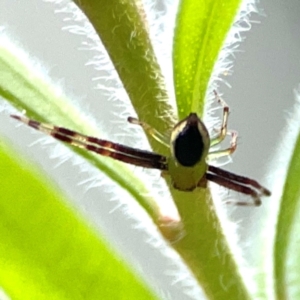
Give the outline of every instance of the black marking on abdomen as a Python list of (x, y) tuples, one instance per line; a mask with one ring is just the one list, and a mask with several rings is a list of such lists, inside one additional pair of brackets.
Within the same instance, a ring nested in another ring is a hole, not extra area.
[(174, 143), (174, 154), (177, 161), (183, 166), (188, 167), (192, 167), (201, 159), (203, 152), (204, 146), (203, 139), (199, 131), (197, 124), (187, 125), (178, 135)]

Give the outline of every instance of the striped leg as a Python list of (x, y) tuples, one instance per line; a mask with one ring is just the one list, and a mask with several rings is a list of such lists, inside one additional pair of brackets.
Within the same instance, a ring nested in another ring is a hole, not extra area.
[(136, 149), (126, 146), (97, 138), (84, 135), (66, 128), (54, 126), (49, 124), (41, 123), (27, 118), (23, 116), (12, 115), (10, 116), (26, 124), (31, 127), (55, 138), (59, 140), (84, 149), (94, 152), (103, 156), (107, 156), (120, 161), (142, 167), (163, 170), (167, 170), (167, 161), (166, 157), (149, 151)]
[(206, 174), (206, 179), (212, 181), (229, 189), (248, 195), (252, 197), (253, 201), (252, 203), (228, 201), (227, 203), (231, 203), (233, 204), (247, 206), (259, 206), (261, 203), (260, 196), (270, 196), (271, 192), (267, 189), (262, 186), (256, 181), (252, 179), (229, 172), (213, 166), (208, 166), (208, 171)]

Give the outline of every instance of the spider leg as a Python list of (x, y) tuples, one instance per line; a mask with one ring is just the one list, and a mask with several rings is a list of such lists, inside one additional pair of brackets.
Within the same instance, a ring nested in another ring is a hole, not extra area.
[(260, 206), (261, 204), (260, 194), (259, 194), (252, 188), (245, 186), (241, 184), (220, 176), (216, 174), (208, 173), (206, 173), (206, 179), (216, 183), (229, 189), (251, 196), (253, 200), (253, 202), (228, 201), (225, 203), (229, 204), (233, 204), (243, 206)]
[(160, 143), (169, 148), (169, 138), (165, 136), (152, 127), (148, 124), (137, 119), (133, 117), (128, 117), (128, 119), (127, 119), (129, 123), (141, 126), (147, 133)]
[(206, 174), (206, 178), (223, 186), (241, 193), (246, 194), (251, 196), (253, 200), (253, 203), (239, 202), (233, 202), (229, 201), (228, 203), (234, 203), (238, 205), (244, 205), (248, 206), (250, 205), (259, 206), (261, 203), (260, 196), (269, 196), (272, 194), (269, 190), (262, 186), (256, 181), (247, 177), (241, 176), (219, 168), (214, 166), (208, 166), (208, 171)]
[(207, 160), (210, 160), (222, 157), (222, 156), (226, 156), (230, 155), (236, 150), (237, 144), (237, 137), (238, 135), (236, 131), (229, 131), (231, 132), (227, 132), (227, 134), (231, 134), (231, 138), (230, 147), (226, 149), (209, 152), (207, 156)]
[(270, 196), (271, 194), (271, 192), (267, 189), (258, 183), (257, 181), (247, 177), (235, 174), (217, 167), (209, 165), (208, 168), (209, 171), (216, 174), (229, 179), (245, 185), (249, 185), (255, 188), (260, 191), (261, 194), (265, 196)]
[(229, 107), (225, 101), (221, 98), (219, 96), (216, 90), (214, 90), (214, 92), (216, 99), (223, 107), (223, 118), (221, 128), (218, 135), (215, 137), (211, 139), (211, 146), (213, 146), (222, 142), (224, 139), (227, 133), (227, 128), (229, 112)]
[(94, 152), (103, 156), (107, 156), (120, 161), (142, 167), (163, 170), (167, 169), (166, 157), (149, 151), (137, 149), (93, 137), (87, 136), (65, 128), (38, 122), (27, 118), (23, 116), (12, 115), (10, 116), (26, 124), (31, 127), (55, 138), (59, 140), (84, 149)]

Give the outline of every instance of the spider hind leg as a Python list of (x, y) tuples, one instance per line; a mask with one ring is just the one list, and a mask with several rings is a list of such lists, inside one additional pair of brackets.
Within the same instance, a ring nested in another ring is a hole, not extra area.
[(209, 180), (227, 188), (247, 195), (251, 196), (253, 202), (233, 201), (228, 201), (225, 203), (238, 205), (243, 206), (257, 206), (261, 205), (261, 196), (270, 196), (271, 192), (267, 189), (262, 186), (256, 181), (252, 179), (229, 172), (213, 166), (208, 166), (208, 170), (205, 177)]

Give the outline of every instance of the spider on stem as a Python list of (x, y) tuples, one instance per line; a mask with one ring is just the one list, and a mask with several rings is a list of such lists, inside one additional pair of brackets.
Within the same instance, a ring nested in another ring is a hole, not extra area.
[[(23, 116), (11, 115), (11, 117), (20, 121), (35, 129), (52, 136), (56, 139), (87, 150), (127, 163), (146, 168), (161, 170), (163, 176), (170, 176), (173, 187), (181, 191), (191, 191), (197, 188), (206, 187), (207, 179), (229, 189), (248, 195), (252, 198), (252, 202), (234, 201), (227, 201), (227, 203), (233, 203), (237, 205), (250, 206), (260, 206), (262, 196), (270, 196), (271, 192), (256, 181), (252, 179), (229, 172), (220, 168), (208, 164), (207, 161), (232, 154), (236, 150), (237, 142), (237, 132), (227, 130), (229, 107), (218, 95), (216, 91), (214, 91), (216, 98), (223, 108), (223, 118), (221, 128), (217, 136), (211, 139), (207, 129), (196, 113), (191, 113), (184, 119), (176, 124), (173, 128), (169, 142), (165, 136), (160, 133), (149, 125), (135, 118), (129, 117), (128, 122), (141, 126), (146, 131), (154, 138), (171, 149), (169, 157), (145, 150), (137, 149), (106, 140), (84, 135), (66, 128), (41, 123)], [(214, 146), (222, 142), (226, 135), (231, 135), (230, 147), (226, 149), (209, 152), (210, 147)]]

